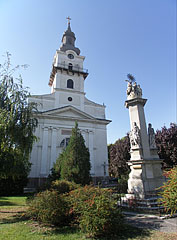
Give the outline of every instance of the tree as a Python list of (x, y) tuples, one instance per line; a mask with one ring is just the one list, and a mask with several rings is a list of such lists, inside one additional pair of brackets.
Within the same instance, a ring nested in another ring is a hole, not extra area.
[(118, 139), (115, 143), (108, 146), (109, 158), (109, 175), (114, 177), (119, 178), (123, 175), (128, 175), (129, 171), (129, 168), (127, 163), (130, 159), (130, 142), (129, 137), (128, 135), (120, 139)]
[(171, 168), (177, 165), (177, 124), (173, 123), (171, 123), (169, 128), (168, 128), (164, 126), (161, 130), (157, 130), (155, 140), (156, 138), (156, 142), (158, 150), (158, 154), (161, 159), (164, 159), (164, 167)]
[(58, 171), (61, 178), (69, 181), (73, 181), (76, 183), (84, 185), (89, 183), (90, 179), (90, 167), (91, 169), (89, 151), (87, 147), (85, 146), (85, 142), (83, 137), (78, 127), (78, 123), (76, 121), (75, 126), (76, 127), (72, 129), (72, 134), (70, 138), (69, 143), (65, 150), (60, 154), (55, 164), (54, 165), (53, 174), (57, 175)]
[[(21, 75), (15, 77), (15, 71), (21, 67), (26, 67), (26, 65), (19, 66), (19, 65), (13, 68), (12, 67), (10, 59), (10, 55), (11, 54), (7, 53), (7, 58), (4, 64), (0, 65), (0, 176), (0, 180), (1, 195), (4, 189), (7, 194), (7, 189), (10, 192), (18, 188), (20, 192), (27, 183), (27, 176), (30, 170), (29, 156), (32, 149), (33, 142), (37, 139), (34, 134), (34, 131), (37, 126), (37, 119), (33, 117), (33, 111), (36, 110), (36, 104), (32, 103), (28, 103), (27, 99), (30, 95), (27, 89), (23, 87), (23, 84)], [(20, 190), (17, 182), (22, 184)], [(12, 186), (11, 190), (9, 186)], [(8, 187), (5, 186), (8, 184)]]

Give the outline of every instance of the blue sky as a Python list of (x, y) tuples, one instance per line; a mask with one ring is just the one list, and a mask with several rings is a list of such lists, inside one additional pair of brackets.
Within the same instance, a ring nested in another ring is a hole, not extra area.
[(176, 74), (176, 0), (82, 0), (0, 0), (0, 29), (1, 33), (0, 42), (0, 62), (2, 62), (2, 55), (7, 51), (12, 54), (12, 62), (15, 64), (29, 64), (28, 69), (22, 72), (24, 85), (29, 87), (32, 94), (36, 94), (51, 93), (48, 84), (54, 53), (60, 47), (62, 35), (67, 27), (67, 16), (71, 17), (71, 27), (76, 36), (76, 47), (79, 47), (82, 55), (86, 56), (84, 67), (88, 69), (89, 75), (85, 82), (86, 97), (93, 101), (106, 104), (106, 114), (107, 118), (112, 120), (108, 127), (108, 143), (114, 143), (117, 139), (126, 135), (130, 128), (128, 110), (123, 106), (126, 99), (126, 85), (125, 81), (127, 73), (132, 73), (143, 90), (143, 97), (148, 99), (145, 109), (146, 121), (147, 123), (151, 122), (155, 130), (161, 128), (164, 124), (168, 127), (171, 122), (176, 122), (177, 118), (176, 103), (177, 99)]

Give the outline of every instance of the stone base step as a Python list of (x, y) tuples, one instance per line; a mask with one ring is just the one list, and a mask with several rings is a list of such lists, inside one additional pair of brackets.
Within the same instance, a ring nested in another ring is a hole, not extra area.
[(126, 196), (121, 198), (118, 202), (118, 206), (119, 206), (125, 209), (129, 209), (136, 210), (134, 209), (146, 211), (152, 212), (150, 211), (158, 211), (158, 212), (163, 210), (164, 209), (163, 205), (162, 207), (158, 201), (159, 197), (159, 196), (155, 195), (148, 198), (130, 198), (126, 197)]

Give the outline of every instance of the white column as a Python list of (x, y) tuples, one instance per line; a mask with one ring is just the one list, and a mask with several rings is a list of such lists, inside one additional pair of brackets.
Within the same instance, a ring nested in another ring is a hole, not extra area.
[(57, 128), (53, 128), (52, 131), (52, 135), (51, 150), (51, 158), (50, 165), (50, 169), (53, 168), (53, 164), (56, 162), (56, 158), (59, 156), (56, 156), (57, 139)]
[(48, 152), (47, 154), (48, 150), (48, 127), (44, 127), (43, 130), (43, 136), (42, 151), (41, 167), (41, 170), (40, 175), (43, 177), (47, 177), (47, 160)]
[(93, 177), (95, 173), (94, 166), (94, 161), (93, 146), (93, 131), (89, 131), (89, 148), (90, 158), (91, 168), (91, 172), (90, 170), (91, 176), (93, 173)]

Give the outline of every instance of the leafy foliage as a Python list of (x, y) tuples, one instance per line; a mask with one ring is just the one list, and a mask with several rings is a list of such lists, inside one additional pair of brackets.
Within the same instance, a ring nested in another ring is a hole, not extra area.
[(112, 235), (116, 234), (120, 231), (120, 227), (122, 223), (123, 218), (121, 213), (112, 197), (112, 193), (110, 190), (97, 188), (90, 186), (87, 186), (80, 188), (70, 192), (69, 197), (72, 204), (72, 209), (69, 211), (74, 214), (75, 218), (74, 218), (79, 224), (81, 231), (85, 233), (90, 237), (94, 237), (104, 235)]
[(170, 168), (176, 165), (177, 165), (177, 124), (173, 123), (171, 123), (170, 126), (170, 128), (168, 128), (164, 126), (161, 130), (157, 130), (156, 135), (156, 142), (158, 150), (159, 157), (162, 159), (164, 159), (164, 167), (166, 167)]
[(56, 180), (52, 182), (51, 185), (51, 189), (52, 189), (58, 192), (59, 194), (68, 193), (71, 191), (76, 189), (80, 187), (81, 186), (73, 182), (70, 182), (66, 180)]
[(177, 167), (174, 167), (174, 168), (167, 172), (165, 175), (168, 179), (168, 180), (163, 186), (159, 188), (161, 190), (159, 194), (161, 196), (160, 200), (162, 204), (167, 212), (170, 211), (172, 215), (173, 214), (177, 212)]
[[(113, 235), (118, 233), (122, 224), (123, 218), (120, 209), (117, 208), (116, 200), (114, 200), (111, 190), (97, 188), (92, 186), (78, 187), (78, 185), (71, 183), (71, 189), (75, 189), (70, 192), (68, 189), (60, 187), (56, 190), (51, 189), (37, 194), (32, 200), (29, 200), (29, 206), (27, 215), (31, 218), (43, 223), (47, 223), (61, 227), (61, 226), (72, 225), (79, 227), (81, 231), (88, 235), (93, 237), (101, 235)], [(60, 185), (57, 181), (57, 185), (63, 186), (64, 181), (60, 181)], [(69, 191), (67, 194), (66, 191)]]
[(68, 225), (69, 213), (69, 207), (65, 198), (61, 193), (60, 195), (57, 191), (51, 190), (52, 191), (48, 190), (45, 191), (37, 194), (34, 198), (34, 199), (29, 202), (29, 208), (27, 214), (30, 217), (40, 222), (52, 224), (59, 226), (63, 226)]
[(86, 148), (83, 136), (82, 135), (79, 130), (77, 122), (76, 122), (75, 126), (76, 127), (72, 129), (72, 135), (70, 139), (69, 143), (65, 150), (60, 154), (54, 166), (53, 170), (53, 174), (57, 175), (57, 174), (61, 176), (61, 179), (64, 179), (70, 181), (74, 181), (75, 183), (84, 185), (89, 183), (90, 179), (90, 167), (91, 169), (90, 161), (89, 152), (88, 148)]
[[(9, 181), (12, 179), (15, 185), (15, 180), (19, 181), (19, 178), (26, 185), (26, 179), (30, 169), (29, 157), (30, 151), (31, 153), (33, 143), (36, 139), (33, 133), (37, 125), (37, 120), (32, 115), (32, 111), (36, 109), (36, 105), (33, 103), (28, 104), (27, 100), (29, 96), (29, 93), (27, 89), (23, 87), (22, 78), (20, 74), (14, 81), (14, 72), (21, 66), (17, 66), (14, 68), (12, 68), (10, 60), (10, 54), (7, 53), (7, 59), (3, 65), (0, 65), (0, 177), (4, 183)], [(15, 80), (19, 82), (17, 84)]]
[(129, 137), (128, 135), (123, 138), (116, 141), (115, 144), (111, 144), (108, 148), (109, 156), (109, 175), (112, 177), (121, 178), (121, 176), (126, 175), (128, 175), (129, 171), (129, 167), (128, 167), (127, 163), (130, 159), (130, 144)]
[(132, 74), (128, 73), (130, 74), (127, 74), (127, 78), (132, 82), (135, 82), (135, 78)]

